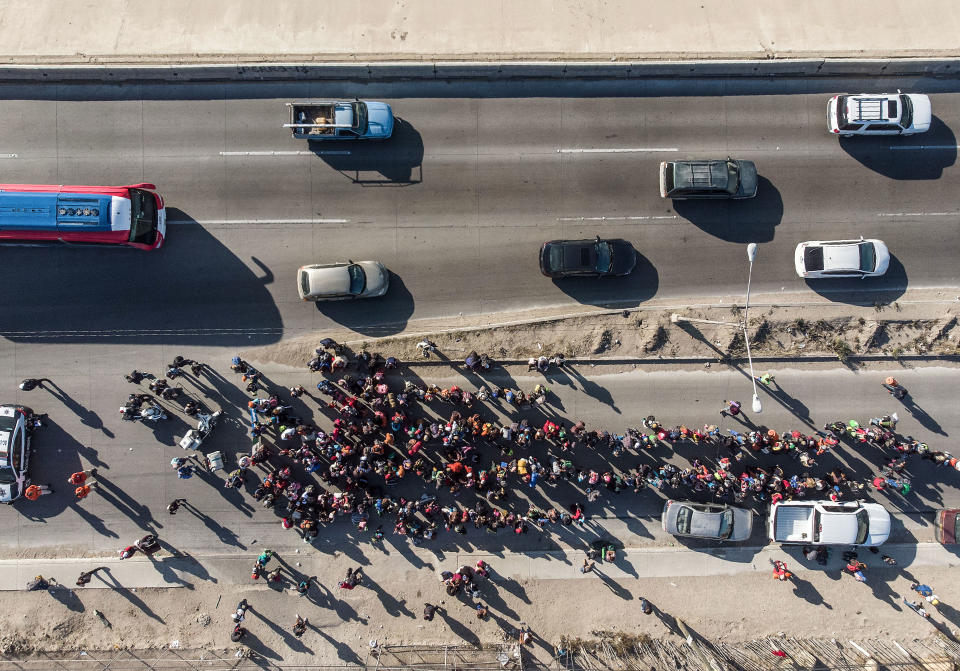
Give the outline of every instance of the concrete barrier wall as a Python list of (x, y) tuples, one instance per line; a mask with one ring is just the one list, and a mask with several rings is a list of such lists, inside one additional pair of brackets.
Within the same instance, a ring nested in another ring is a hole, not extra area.
[(690, 78), (890, 76), (960, 77), (960, 59), (879, 59), (863, 60), (841, 59), (771, 59), (746, 61), (658, 61), (597, 63), (593, 62), (421, 62), (353, 64), (311, 64), (289, 63), (263, 64), (138, 66), (86, 65), (52, 67), (0, 66), (0, 82), (104, 82), (145, 81), (181, 82), (345, 80), (358, 81), (396, 80), (513, 79), (593, 79)]

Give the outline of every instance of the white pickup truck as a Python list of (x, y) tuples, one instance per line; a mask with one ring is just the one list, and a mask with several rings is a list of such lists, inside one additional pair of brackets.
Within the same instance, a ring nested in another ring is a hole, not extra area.
[(878, 546), (887, 540), (890, 534), (891, 522), (889, 513), (879, 504), (860, 501), (846, 502), (825, 501), (784, 501), (771, 506), (768, 524), (768, 535), (772, 542), (788, 544)]

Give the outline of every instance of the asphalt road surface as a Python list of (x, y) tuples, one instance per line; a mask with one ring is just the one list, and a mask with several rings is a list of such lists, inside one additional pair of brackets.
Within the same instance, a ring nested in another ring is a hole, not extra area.
[[(653, 297), (682, 301), (743, 293), (746, 273), (744, 243), (760, 242), (753, 290), (814, 300), (867, 302), (895, 299), (908, 289), (958, 285), (957, 131), (960, 127), (960, 84), (955, 80), (856, 80), (808, 81), (506, 82), (222, 84), (187, 86), (10, 86), (0, 88), (0, 153), (7, 183), (156, 183), (168, 201), (171, 222), (165, 247), (157, 253), (110, 249), (4, 247), (0, 252), (5, 281), (5, 318), (0, 335), (19, 342), (140, 342), (217, 345), (256, 344), (338, 323), (376, 336), (402, 330), (411, 319), (575, 304), (638, 305)], [(825, 131), (825, 99), (835, 92), (898, 89), (931, 93), (934, 115), (932, 131), (912, 138), (839, 140)], [(393, 140), (378, 144), (295, 142), (284, 127), (288, 99), (354, 97), (389, 100), (400, 118)], [(741, 202), (672, 202), (659, 198), (656, 169), (662, 159), (729, 156), (755, 160), (761, 177), (758, 198)], [(544, 240), (596, 236), (628, 238), (641, 254), (637, 269), (627, 278), (602, 281), (552, 281), (538, 274), (537, 251)], [(792, 253), (798, 241), (863, 236), (884, 238), (893, 253), (890, 271), (882, 279), (809, 284), (794, 275)], [(380, 258), (393, 273), (391, 291), (377, 302), (313, 306), (298, 301), (293, 275), (300, 264), (350, 259)]]
[[(262, 546), (304, 547), (295, 532), (282, 529), (277, 512), (264, 509), (249, 496), (259, 478), (249, 477), (244, 491), (223, 488), (224, 471), (179, 480), (170, 465), (171, 458), (185, 454), (176, 444), (189, 425), (179, 412), (157, 426), (121, 421), (116, 410), (130, 386), (118, 387), (119, 367), (111, 357), (159, 364), (161, 353), (121, 349), (117, 354), (82, 357), (53, 375), (57, 387), (20, 394), (20, 401), (50, 415), (50, 425), (36, 436), (33, 469), (35, 482), (50, 482), (58, 491), (33, 503), (22, 501), (0, 512), (0, 552), (55, 552), (59, 557), (112, 552), (154, 529), (171, 549), (198, 554), (229, 553)], [(793, 428), (810, 434), (830, 420), (865, 420), (897, 409), (901, 418), (899, 431), (926, 441), (935, 449), (952, 449), (948, 437), (960, 430), (952, 396), (958, 374), (953, 369), (929, 367), (895, 373), (912, 393), (909, 407), (895, 401), (878, 385), (886, 371), (813, 371), (800, 367), (776, 371), (780, 389), (762, 390), (763, 414), (749, 412), (750, 383), (741, 371), (603, 374), (586, 366), (550, 376), (554, 398), (546, 413), (617, 432), (652, 414), (666, 425), (715, 423), (724, 398), (741, 398), (751, 420), (782, 432)], [(664, 540), (658, 517), (666, 497), (681, 494), (648, 490), (613, 495), (604, 489), (598, 503), (587, 506), (590, 516), (598, 518), (584, 534), (563, 533), (547, 540), (535, 533), (519, 538), (508, 532), (492, 535), (471, 529), (467, 537), (444, 531), (428, 546), (443, 551), (486, 549), (536, 550), (575, 547), (596, 535), (611, 534), (631, 547)], [(960, 505), (960, 473), (948, 468), (937, 469), (915, 456), (908, 461), (913, 490), (909, 495), (867, 493), (895, 514), (892, 542), (932, 541), (932, 510)], [(247, 395), (238, 388), (239, 378), (227, 369), (226, 356), (206, 353), (222, 374), (183, 386), (211, 406), (225, 408), (225, 419), (202, 449), (226, 453), (228, 466), (251, 445), (243, 425)], [(508, 507), (525, 513), (528, 506), (565, 506), (584, 497), (582, 490), (563, 482), (554, 486), (514, 486)], [(874, 448), (841, 445), (809, 470), (821, 476), (839, 463), (852, 477), (867, 478), (884, 457)], [(686, 464), (699, 457), (713, 464), (718, 450), (685, 445), (673, 450), (661, 446), (652, 453), (628, 453), (611, 461), (623, 470), (654, 459)], [(315, 545), (323, 552), (360, 553), (351, 547), (361, 539), (347, 520), (342, 520), (322, 531)], [(65, 481), (69, 474), (90, 464), (100, 469), (100, 488), (78, 504)], [(478, 380), (433, 367), (406, 373), (446, 386), (457, 384), (470, 388)], [(311, 390), (316, 374), (267, 369), (266, 377), (279, 387), (300, 383)], [(311, 397), (294, 402), (296, 412), (329, 426), (330, 420)], [(777, 461), (788, 475), (804, 471), (794, 459), (748, 454), (745, 463)], [(429, 489), (412, 474), (390, 495), (418, 496)], [(584, 468), (601, 468), (612, 459), (583, 450), (573, 460)], [(757, 503), (752, 546), (764, 545), (763, 504)], [(164, 507), (176, 497), (187, 497), (195, 512), (184, 510), (171, 518)], [(390, 532), (393, 516), (383, 519), (388, 543), (403, 552), (409, 541)], [(499, 370), (490, 379), (530, 389), (536, 378), (511, 379)], [(483, 468), (500, 455), (493, 447), (479, 448)], [(505, 415), (503, 406), (487, 404), (502, 423), (520, 414)], [(742, 423), (727, 418), (721, 428), (743, 429)], [(454, 502), (454, 497), (444, 490), (440, 503)], [(433, 410), (448, 414), (450, 407), (435, 405)], [(473, 495), (468, 489), (462, 502), (470, 505)], [(535, 422), (542, 416), (533, 411), (527, 415)], [(534, 450), (544, 460), (545, 449)]]

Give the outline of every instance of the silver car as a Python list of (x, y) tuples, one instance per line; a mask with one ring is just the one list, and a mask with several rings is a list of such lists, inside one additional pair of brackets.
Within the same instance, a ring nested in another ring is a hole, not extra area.
[(744, 541), (750, 538), (752, 530), (753, 513), (749, 510), (721, 504), (686, 502), (668, 500), (665, 504), (662, 515), (662, 524), (664, 531), (676, 536), (703, 538), (724, 541)]
[(365, 261), (357, 262), (350, 261), (343, 263), (307, 265), (298, 269), (298, 292), (303, 301), (338, 300), (377, 297), (384, 295), (389, 287), (389, 273), (379, 261)]

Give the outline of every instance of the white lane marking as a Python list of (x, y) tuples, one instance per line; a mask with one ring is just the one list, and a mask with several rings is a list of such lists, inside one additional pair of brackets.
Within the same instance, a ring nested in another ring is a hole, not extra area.
[(660, 220), (677, 219), (677, 215), (655, 215), (651, 216), (607, 216), (585, 217), (560, 217), (556, 220), (562, 222), (573, 221), (631, 221), (654, 220)]
[(955, 150), (960, 148), (960, 145), (894, 145), (887, 147), (891, 150), (921, 150), (925, 149), (944, 150)]
[(8, 154), (0, 154), (0, 159), (13, 159), (18, 158), (18, 154), (12, 153)]
[(557, 153), (647, 153), (670, 152), (678, 152), (679, 148), (657, 148), (611, 148), (607, 149), (599, 148), (576, 148), (558, 149)]
[(902, 217), (911, 216), (915, 217), (922, 216), (960, 216), (960, 211), (956, 212), (910, 212), (888, 213), (877, 213), (877, 216), (884, 217)]
[(297, 156), (320, 155), (350, 155), (352, 151), (346, 150), (316, 151), (293, 150), (289, 151), (221, 151), (218, 155), (225, 156)]
[(317, 224), (340, 223), (349, 223), (350, 219), (334, 219), (288, 219), (284, 220), (272, 219), (251, 219), (247, 220), (233, 219), (189, 220), (168, 220), (167, 225), (236, 225), (259, 224)]

